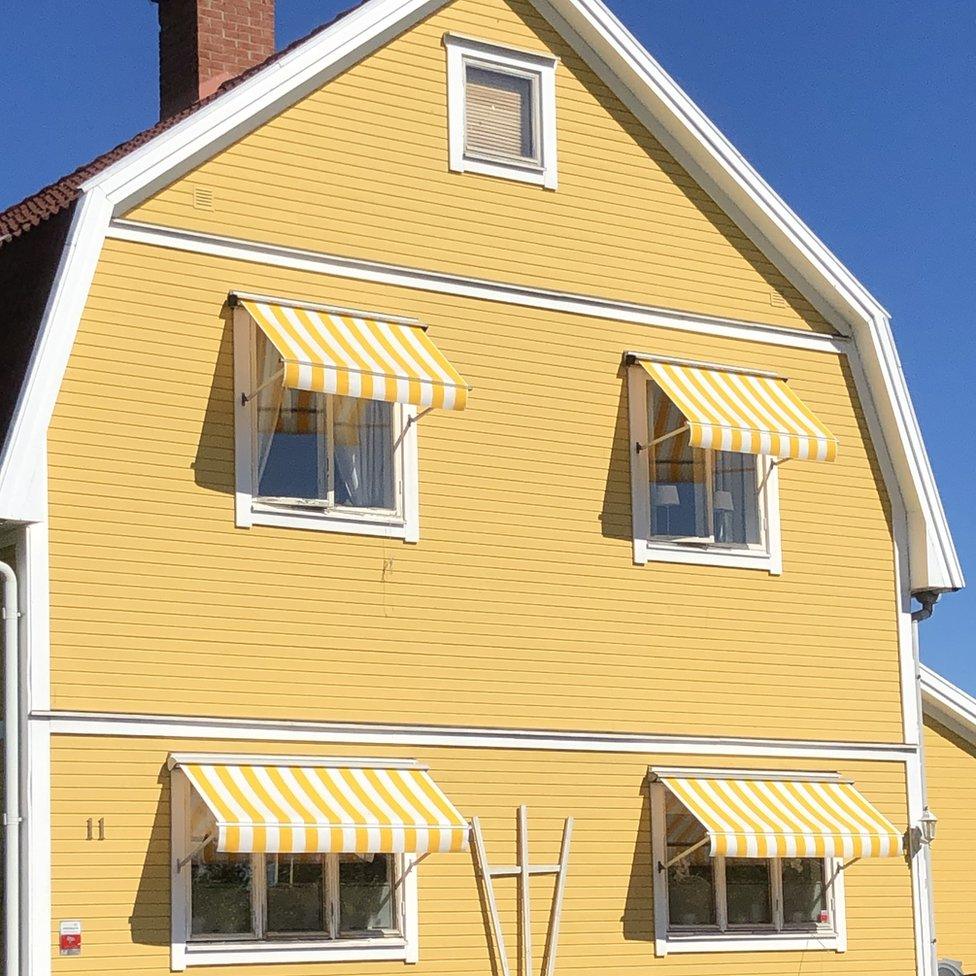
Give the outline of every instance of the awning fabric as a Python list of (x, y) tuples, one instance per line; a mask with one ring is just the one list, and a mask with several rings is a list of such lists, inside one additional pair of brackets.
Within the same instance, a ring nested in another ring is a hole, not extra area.
[(289, 764), (249, 760), (247, 764), (185, 761), (175, 760), (217, 821), (217, 851), (252, 853), (272, 852), (387, 853), (412, 853), (466, 851), (470, 826), (422, 767)]
[(656, 776), (701, 824), (709, 838), (711, 855), (744, 858), (805, 857), (827, 858), (894, 857), (902, 855), (902, 834), (852, 785), (839, 779), (810, 780), (719, 776), (671, 776), (660, 770)]
[(688, 422), (691, 447), (787, 458), (834, 461), (839, 445), (836, 439), (782, 378), (694, 365), (639, 359), (638, 363), (673, 402)]
[(459, 373), (437, 348), (420, 325), (374, 320), (273, 303), (241, 298), (240, 302), (278, 351), (284, 366), (283, 384), (286, 388), (408, 404), (424, 408), (433, 407), (457, 410), (465, 409), (469, 387)]

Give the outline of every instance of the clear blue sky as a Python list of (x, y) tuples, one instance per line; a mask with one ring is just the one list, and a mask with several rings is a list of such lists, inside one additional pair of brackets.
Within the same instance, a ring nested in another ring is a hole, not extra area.
[[(894, 315), (894, 327), (936, 474), (972, 589), (946, 597), (922, 630), (923, 660), (976, 694), (976, 495), (969, 481), (976, 456), (976, 429), (967, 416), (976, 406), (976, 181), (973, 177), (976, 137), (976, 2), (969, 0), (609, 0), (617, 13), (759, 170)], [(0, 133), (0, 207), (13, 202), (155, 121), (157, 109), (155, 7), (146, 0), (45, 0), (33, 3), (0, 0), (5, 55), (0, 60)], [(350, 4), (341, 0), (278, 0), (278, 44), (286, 44)]]

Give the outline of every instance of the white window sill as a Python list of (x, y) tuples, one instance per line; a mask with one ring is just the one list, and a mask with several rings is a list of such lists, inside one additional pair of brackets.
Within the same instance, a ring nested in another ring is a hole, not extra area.
[(797, 933), (779, 933), (759, 934), (753, 933), (734, 934), (726, 932), (710, 934), (702, 933), (670, 933), (666, 939), (656, 941), (656, 956), (684, 953), (795, 951), (825, 951), (844, 952), (841, 941), (836, 933), (813, 934)]
[(410, 530), (405, 520), (398, 516), (379, 513), (374, 515), (357, 513), (343, 514), (312, 509), (305, 510), (299, 507), (290, 509), (254, 502), (250, 507), (249, 525), (255, 525), (372, 536), (414, 542), (418, 541), (416, 534)]
[(484, 159), (473, 156), (465, 155), (456, 167), (452, 167), (455, 171), (465, 173), (474, 173), (507, 179), (555, 189), (552, 185), (552, 176), (547, 174), (544, 168), (513, 161), (509, 163), (504, 161)]
[(662, 562), (694, 565), (763, 570), (773, 575), (780, 575), (782, 571), (781, 557), (764, 550), (732, 549), (716, 546), (697, 546), (659, 540), (635, 540), (635, 564), (642, 565), (651, 562)]
[(184, 961), (186, 966), (307, 963), (316, 962), (383, 961), (408, 962), (408, 947), (405, 939), (391, 938), (380, 940), (344, 940), (331, 942), (297, 941), (278, 944), (265, 942), (259, 943), (186, 943)]

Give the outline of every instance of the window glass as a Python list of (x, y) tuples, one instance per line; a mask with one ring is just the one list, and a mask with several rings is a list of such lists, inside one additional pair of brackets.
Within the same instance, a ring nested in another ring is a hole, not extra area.
[(729, 452), (715, 452), (712, 505), (714, 530), (716, 542), (729, 545), (746, 545), (759, 544), (761, 540), (758, 501), (757, 459), (755, 455)]
[(827, 911), (827, 895), (824, 879), (823, 861), (804, 858), (787, 858), (782, 861), (783, 909), (784, 925), (789, 926), (805, 926), (820, 923), (821, 913)]
[(669, 795), (667, 806), (667, 862), (690, 851), (668, 869), (669, 915), (671, 924), (678, 926), (712, 926), (716, 924), (715, 894), (713, 861), (706, 845), (690, 852), (705, 836), (702, 826), (678, 800)]
[(469, 64), (466, 68), (465, 101), (465, 150), (469, 152), (513, 159), (535, 160), (538, 156), (533, 107), (536, 88), (531, 78), (507, 73)]
[(334, 467), (334, 504), (338, 507), (371, 508), (391, 510), (395, 507), (393, 449), (393, 404), (380, 401), (342, 397), (332, 397), (329, 402), (333, 405)]
[(258, 495), (266, 497), (324, 500), (328, 491), (324, 467), (324, 440), (326, 433), (325, 396), (296, 390), (279, 390), (270, 402), (258, 404)]
[(250, 855), (216, 853), (215, 845), (211, 844), (191, 859), (191, 934), (195, 936), (223, 935), (228, 936), (252, 934), (251, 892), (252, 874)]
[(267, 928), (269, 932), (280, 933), (321, 932), (325, 929), (324, 900), (324, 877), (322, 855), (314, 854), (309, 855), (280, 854), (266, 856), (267, 911)]
[[(651, 493), (652, 535), (662, 537), (702, 538), (708, 536), (707, 490), (706, 480), (705, 451), (690, 447), (689, 434), (685, 431), (654, 446), (651, 450)], [(686, 422), (684, 417), (656, 385), (651, 384), (649, 428), (653, 441), (682, 427)]]
[(339, 920), (340, 933), (373, 933), (378, 935), (395, 928), (392, 858), (388, 855), (378, 854), (370, 856), (360, 857), (340, 854), (338, 867), (339, 877)]
[(281, 368), (278, 353), (259, 329), (256, 336), (255, 453), (255, 478), (258, 497), (317, 504), (324, 508), (396, 509), (394, 407), (392, 403), (284, 389), (277, 375)]
[(770, 862), (763, 860), (728, 858), (725, 863), (726, 875), (727, 909), (729, 925), (771, 925), (773, 921), (770, 881)]

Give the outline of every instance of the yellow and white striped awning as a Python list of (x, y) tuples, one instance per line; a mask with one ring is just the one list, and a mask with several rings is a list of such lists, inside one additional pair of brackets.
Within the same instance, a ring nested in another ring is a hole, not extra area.
[(902, 855), (903, 835), (852, 784), (833, 774), (794, 774), (789, 778), (773, 772), (751, 773), (728, 771), (651, 769), (651, 777), (662, 783), (700, 823), (708, 836), (711, 855), (744, 858), (799, 857), (824, 858), (894, 857)]
[(635, 357), (639, 364), (676, 406), (687, 422), (692, 447), (786, 458), (832, 461), (836, 458), (839, 443), (826, 427), (802, 401), (783, 378), (736, 369)]
[(415, 853), (467, 850), (469, 825), (422, 766), (406, 763), (358, 763), (350, 761), (221, 756), (173, 756), (169, 760), (170, 769), (180, 768), (213, 815), (217, 830), (217, 850), (225, 852), (360, 853)]
[(409, 404), (424, 408), (465, 409), (469, 388), (462, 376), (437, 348), (421, 324), (404, 321), (384, 321), (351, 313), (329, 312), (288, 303), (238, 296), (239, 304), (247, 311), (281, 355), (283, 366), (283, 381), (285, 388)]

